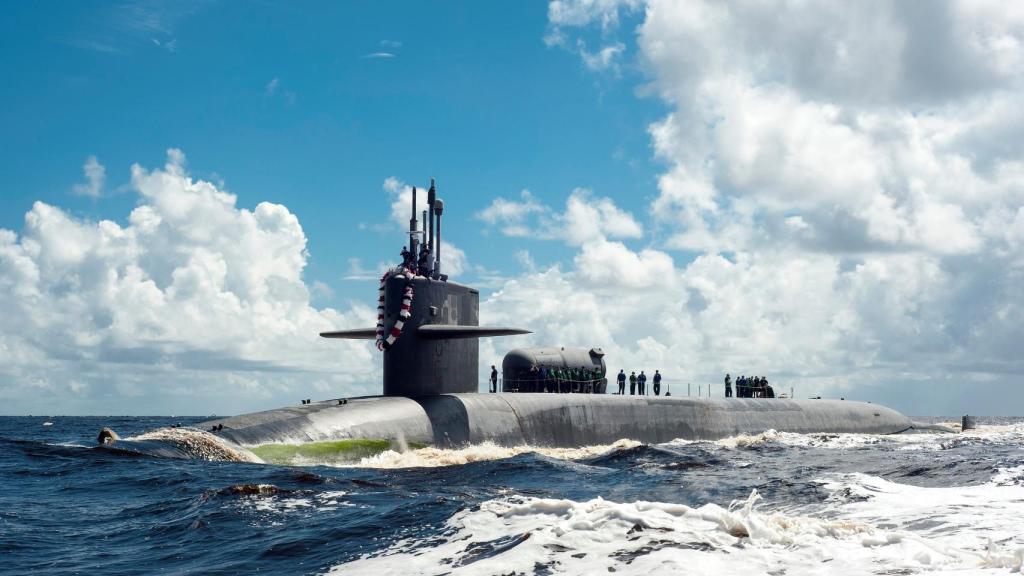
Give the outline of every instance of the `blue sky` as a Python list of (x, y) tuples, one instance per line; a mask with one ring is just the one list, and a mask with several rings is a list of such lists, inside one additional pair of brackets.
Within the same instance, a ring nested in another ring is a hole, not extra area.
[[(642, 210), (642, 200), (653, 193), (655, 174), (645, 127), (665, 108), (655, 100), (636, 98), (630, 69), (617, 79), (593, 76), (573, 53), (544, 44), (548, 11), (544, 3), (172, 3), (107, 3), (21, 4), (10, 6), (0, 46), (7, 80), (0, 107), (7, 151), (0, 160), (0, 173), (8, 183), (0, 227), (17, 230), (36, 199), (61, 206), (82, 218), (124, 220), (137, 198), (118, 189), (128, 182), (130, 164), (157, 166), (171, 146), (185, 151), (194, 176), (221, 181), (248, 208), (263, 200), (285, 204), (299, 217), (310, 243), (306, 278), (330, 284), (341, 297), (362, 297), (368, 286), (340, 282), (352, 254), (371, 264), (394, 258), (402, 240), (389, 232), (358, 230), (357, 225), (386, 222), (389, 210), (381, 185), (390, 175), (418, 185), (435, 176), (450, 207), (449, 238), (461, 240), (473, 262), (498, 270), (514, 266), (511, 247), (471, 218), (494, 198), (528, 189), (539, 198), (556, 203), (580, 185), (617, 198), (627, 208)], [(107, 186), (102, 199), (74, 196), (70, 190), (82, 177), (81, 163), (92, 154), (107, 168)], [(536, 259), (542, 263), (565, 253), (557, 244), (536, 245)]]
[(798, 395), (871, 399), (913, 414), (1024, 414), (1024, 291), (1024, 9), (988, 0), (833, 5), (781, 0), (775, 3), (644, 0), (554, 0), (548, 3), (37, 2), (11, 4), (0, 21), (0, 194), (0, 402), (9, 413), (236, 413), (317, 398), (379, 393), (381, 357), (368, 342), (324, 342), (318, 331), (372, 326), (375, 274), (398, 257), (409, 187), (436, 179), (446, 205), (447, 264), (458, 280), (481, 287), (481, 322), (531, 327), (533, 335), (481, 342), (481, 377), (510, 347), (535, 345), (602, 346), (613, 370), (661, 369), (672, 388), (720, 382), (724, 373), (762, 375)]

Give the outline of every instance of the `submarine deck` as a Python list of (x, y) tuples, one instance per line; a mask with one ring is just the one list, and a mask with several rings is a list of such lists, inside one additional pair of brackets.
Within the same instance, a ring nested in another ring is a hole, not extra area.
[(290, 444), (347, 439), (385, 439), (450, 447), (489, 441), (505, 446), (522, 445), (565, 447), (606, 444), (625, 438), (655, 444), (675, 439), (712, 440), (743, 434), (756, 434), (769, 429), (798, 433), (856, 433), (883, 434), (898, 433), (914, 427), (911, 419), (882, 405), (846, 400), (804, 400), (737, 398), (720, 399), (706, 398), (527, 393), (511, 394), (464, 393), (413, 398), (380, 396), (327, 400), (204, 422), (196, 427), (224, 426), (214, 433), (239, 445)]

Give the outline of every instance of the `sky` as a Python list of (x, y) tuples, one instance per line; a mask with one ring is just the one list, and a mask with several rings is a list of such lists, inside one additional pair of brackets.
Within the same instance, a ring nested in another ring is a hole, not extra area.
[(445, 268), (452, 278), (481, 289), (481, 324), (530, 327), (532, 335), (481, 341), (481, 376), (511, 348), (536, 345), (602, 346), (611, 371), (660, 369), (675, 396), (739, 374), (760, 375), (798, 397), (842, 397), (886, 404), (911, 415), (1024, 415), (1024, 5), (984, 1), (827, 3), (603, 0), (518, 3), (35, 2), (5, 5), (0, 37), (0, 414), (229, 414), (293, 404), (298, 400), (380, 393), (381, 357), (371, 343), (320, 340), (319, 331), (373, 326), (376, 278), (399, 259), (410, 191), (435, 179), (445, 206)]

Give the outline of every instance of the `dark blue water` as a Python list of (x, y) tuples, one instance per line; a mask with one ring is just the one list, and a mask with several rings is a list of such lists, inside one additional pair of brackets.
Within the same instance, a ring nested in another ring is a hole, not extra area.
[[(1024, 466), (1023, 428), (1019, 419), (1000, 420), (1000, 434), (922, 439), (929, 449), (906, 449), (908, 444), (879, 438), (850, 442), (833, 435), (733, 443), (684, 443), (624, 448), (572, 461), (535, 453), (446, 467), (391, 469), (316, 466), (298, 467), (158, 458), (93, 448), (97, 431), (109, 425), (124, 437), (172, 424), (199, 422), (199, 418), (0, 417), (0, 573), (9, 574), (251, 574), (314, 574), (383, 553), (399, 541), (435, 543), (453, 531), (448, 519), (494, 499), (521, 498), (566, 499), (581, 503), (598, 497), (615, 502), (649, 501), (697, 506), (746, 499), (755, 488), (764, 498), (763, 507), (780, 510), (824, 504), (836, 496), (819, 479), (831, 474), (856, 472), (902, 484), (927, 488), (984, 485), (1003, 469)], [(538, 573), (557, 569), (538, 563)]]

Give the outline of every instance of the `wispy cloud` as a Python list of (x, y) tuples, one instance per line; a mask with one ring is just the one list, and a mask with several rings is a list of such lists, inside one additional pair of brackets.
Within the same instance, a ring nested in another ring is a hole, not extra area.
[(188, 0), (170, 3), (147, 0), (133, 0), (103, 7), (84, 23), (80, 32), (62, 40), (66, 44), (83, 49), (106, 53), (123, 53), (148, 45), (172, 52), (177, 52), (178, 46), (175, 30), (182, 20), (200, 11), (208, 2), (204, 0)]
[(151, 38), (152, 43), (156, 46), (164, 49), (172, 53), (177, 52), (177, 38), (171, 38), (170, 40), (162, 41), (157, 38)]
[(367, 269), (360, 258), (349, 258), (348, 262), (349, 268), (341, 280), (354, 281), (359, 281), (378, 280), (381, 276), (389, 267), (388, 263), (380, 261), (374, 269)]
[(264, 89), (264, 96), (269, 99), (278, 96), (284, 99), (287, 104), (291, 105), (295, 104), (297, 97), (296, 93), (292, 90), (284, 88), (282, 80), (278, 77), (273, 77), (266, 85)]
[(102, 194), (105, 182), (105, 167), (97, 161), (96, 155), (90, 155), (86, 160), (82, 167), (86, 180), (84, 183), (75, 184), (72, 189), (75, 194), (97, 198)]
[(363, 55), (363, 58), (368, 59), (389, 59), (396, 58), (395, 54), (388, 52), (379, 51)]

